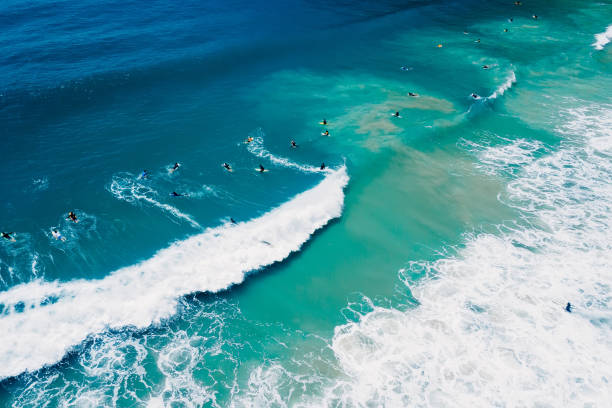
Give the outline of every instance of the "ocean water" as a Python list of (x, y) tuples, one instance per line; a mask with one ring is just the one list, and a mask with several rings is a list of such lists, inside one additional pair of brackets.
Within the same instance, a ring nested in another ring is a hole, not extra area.
[[(606, 407), (612, 404), (612, 65), (612, 1), (490, 1), (226, 2), (6, 0), (0, 4), (0, 110), (1, 190), (0, 230), (14, 233), (15, 241), (0, 240), (0, 407), (257, 407), (262, 406)], [(65, 219), (69, 210), (78, 214), (78, 224)], [(51, 230), (58, 229), (67, 240), (54, 240)]]

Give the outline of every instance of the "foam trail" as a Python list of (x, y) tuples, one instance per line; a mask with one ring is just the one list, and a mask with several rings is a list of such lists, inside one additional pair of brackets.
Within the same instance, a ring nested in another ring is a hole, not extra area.
[(607, 27), (606, 31), (595, 35), (595, 42), (591, 45), (597, 50), (603, 50), (606, 45), (612, 40), (612, 25), (611, 25)]
[[(57, 362), (72, 348), (84, 340), (89, 334), (129, 326), (139, 328), (146, 327), (172, 315), (176, 309), (178, 296), (199, 291), (216, 292), (243, 281), (246, 273), (285, 259), (290, 253), (298, 250), (314, 231), (326, 225), (328, 221), (341, 215), (344, 198), (344, 188), (349, 181), (345, 166), (328, 173), (320, 183), (260, 217), (247, 222), (210, 228), (201, 233), (162, 250), (146, 261), (117, 270), (104, 279), (92, 281), (80, 280), (65, 283), (37, 281), (17, 286), (0, 294), (0, 302), (5, 310), (0, 319), (0, 378), (10, 377)], [(21, 313), (14, 308), (17, 304), (23, 305)]]
[(261, 129), (257, 129), (256, 133), (253, 137), (253, 141), (248, 144), (247, 149), (249, 152), (258, 157), (263, 158), (283, 167), (292, 168), (299, 170), (303, 172), (308, 172), (312, 173), (321, 171), (319, 167), (304, 165), (293, 162), (286, 158), (276, 156), (266, 149), (263, 144), (264, 138), (263, 139), (264, 134)]
[(175, 207), (158, 201), (151, 197), (157, 195), (157, 191), (139, 182), (133, 175), (127, 173), (125, 174), (115, 175), (108, 189), (115, 197), (121, 200), (133, 203), (140, 201), (146, 202), (168, 213), (175, 217), (186, 221), (195, 228), (202, 229), (201, 225), (188, 215), (182, 212)]
[(516, 81), (516, 77), (515, 72), (511, 71), (507, 78), (505, 82), (500, 85), (491, 95), (486, 98), (484, 98), (488, 100), (495, 99), (498, 97), (503, 95), (506, 91), (512, 87), (512, 86)]

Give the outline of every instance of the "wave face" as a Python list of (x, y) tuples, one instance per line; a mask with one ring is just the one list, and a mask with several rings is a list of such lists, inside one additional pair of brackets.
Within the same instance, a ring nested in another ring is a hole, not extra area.
[[(500, 235), (468, 234), (464, 247), (455, 254), (433, 262), (412, 262), (400, 274), (408, 286), (410, 274), (426, 271), (428, 278), (410, 288), (420, 302), (416, 308), (404, 311), (376, 306), (358, 320), (336, 328), (332, 347), (344, 374), (325, 394), (325, 404), (335, 406), (608, 406), (612, 373), (612, 280), (609, 270), (612, 260), (612, 188), (612, 163), (609, 156), (590, 146), (591, 136), (612, 140), (612, 131), (600, 119), (612, 115), (611, 107), (566, 112), (571, 121), (557, 130), (569, 139), (557, 153), (549, 150), (540, 159), (533, 155), (534, 150), (545, 148), (537, 143), (532, 146), (522, 139), (503, 146), (479, 148), (472, 150), (493, 173), (511, 174), (518, 164), (524, 168), (509, 184), (503, 200), (523, 213), (526, 221), (520, 225), (500, 226)], [(571, 314), (563, 310), (568, 300), (575, 308)]]
[(595, 35), (595, 42), (591, 45), (597, 50), (603, 50), (606, 45), (612, 40), (612, 25), (611, 25), (607, 27), (606, 31)]
[(195, 292), (216, 292), (243, 281), (246, 273), (282, 260), (301, 247), (315, 231), (341, 215), (344, 198), (343, 188), (349, 183), (346, 167), (328, 172), (318, 185), (258, 218), (246, 222), (212, 228), (160, 251), (151, 258), (138, 264), (120, 269), (101, 280), (93, 281), (82, 280), (65, 283), (36, 281), (15, 287), (0, 294), (1, 313), (0, 320), (0, 378), (10, 377), (57, 362), (71, 349), (93, 333), (126, 327), (144, 328), (172, 315), (176, 311), (178, 297)]

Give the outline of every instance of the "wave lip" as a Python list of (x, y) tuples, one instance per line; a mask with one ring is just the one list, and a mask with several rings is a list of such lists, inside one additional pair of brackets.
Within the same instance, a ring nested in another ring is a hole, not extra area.
[(101, 280), (79, 280), (63, 283), (37, 281), (17, 286), (0, 294), (0, 302), (3, 306), (0, 323), (0, 380), (58, 362), (66, 353), (93, 333), (125, 327), (144, 328), (172, 315), (176, 310), (178, 297), (193, 292), (216, 292), (243, 281), (247, 273), (280, 261), (299, 249), (314, 232), (341, 215), (344, 201), (344, 189), (349, 179), (345, 165), (336, 170), (328, 171), (326, 177), (317, 185), (258, 218), (242, 223), (215, 227), (161, 250), (148, 260), (118, 270)]
[(595, 42), (591, 45), (597, 50), (603, 50), (606, 45), (612, 40), (612, 25), (611, 25), (607, 27), (606, 31), (603, 32), (595, 35)]
[(495, 99), (500, 96), (503, 96), (504, 92), (506, 91), (512, 87), (512, 86), (516, 81), (516, 76), (514, 72), (515, 71), (511, 71), (507, 78), (505, 82), (503, 83), (489, 96), (485, 99)]

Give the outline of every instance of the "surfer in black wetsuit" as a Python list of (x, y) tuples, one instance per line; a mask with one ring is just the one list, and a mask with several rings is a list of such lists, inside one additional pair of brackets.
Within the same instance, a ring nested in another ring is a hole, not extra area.
[(398, 112), (397, 110), (393, 116), (397, 117), (401, 116), (399, 114), (399, 110)]
[(265, 169), (260, 163), (259, 166), (259, 172), (263, 172), (262, 173), (266, 170)]
[(74, 212), (70, 211), (67, 218), (68, 219), (76, 223), (78, 223), (78, 220)]
[(227, 163), (223, 163), (223, 166), (226, 170), (231, 171), (232, 171), (231, 166)]
[(483, 65), (482, 68), (483, 69), (487, 70), (488, 68), (489, 70), (489, 66), (487, 65)]
[(1, 237), (6, 239), (8, 240), (15, 241), (15, 239), (10, 235), (13, 234), (14, 234), (14, 232), (10, 232), (6, 233), (7, 232), (2, 232), (1, 235)]
[(174, 191), (171, 194), (171, 196), (176, 197), (180, 197), (185, 195), (181, 194), (180, 194)]
[[(412, 97), (418, 97), (418, 94), (411, 92), (409, 92), (408, 95)], [(398, 111), (397, 113), (399, 113)], [(398, 116), (397, 114), (396, 116)]]
[(292, 148), (296, 148), (297, 146), (296, 142), (293, 140), (291, 142), (291, 146)]
[(570, 302), (568, 302), (565, 308), (565, 310), (569, 313), (573, 312), (572, 311), (572, 306)]
[(473, 93), (471, 95), (472, 98), (476, 99), (480, 98), (479, 97), (477, 94)]
[(323, 125), (327, 125), (327, 122), (325, 118), (324, 118), (322, 122)]
[(233, 224), (237, 224), (237, 223), (234, 219), (230, 217), (230, 222)]
[(326, 167), (325, 163), (322, 163), (320, 167), (320, 170), (324, 170)]
[(175, 163), (172, 169), (170, 170), (173, 172), (177, 170), (180, 166), (179, 163)]

